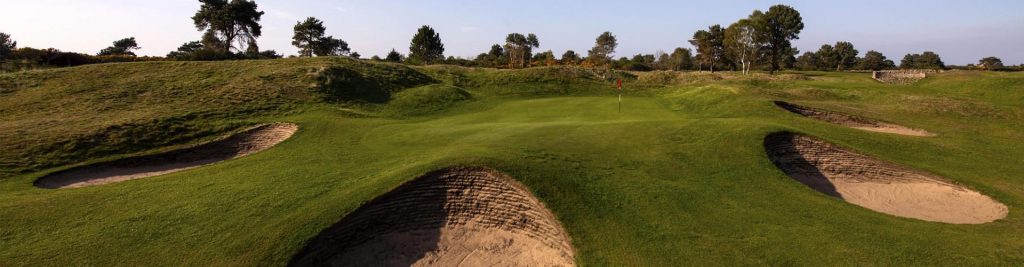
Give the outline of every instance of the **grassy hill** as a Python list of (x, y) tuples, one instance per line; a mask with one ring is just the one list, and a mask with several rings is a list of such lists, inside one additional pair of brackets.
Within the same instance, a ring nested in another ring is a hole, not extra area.
[[(1024, 262), (1024, 185), (1024, 75), (1018, 73), (944, 72), (913, 85), (881, 85), (862, 73), (789, 73), (782, 75), (605, 72), (567, 67), (502, 70), (471, 69), (447, 66), (412, 67), (331, 58), (227, 62), (166, 62), (111, 64), (0, 75), (0, 182), (0, 265), (283, 265), (312, 237), (364, 203), (421, 174), (452, 165), (483, 165), (505, 172), (530, 188), (567, 227), (580, 264), (601, 266), (758, 265), (1018, 265)], [(889, 216), (828, 197), (789, 178), (768, 160), (762, 142), (766, 135), (783, 130), (808, 134), (899, 165), (936, 174), (987, 194), (1010, 207), (1008, 218), (982, 225), (953, 225)], [(258, 122), (292, 121), (302, 126), (296, 136), (265, 152), (196, 169), (155, 177), (81, 189), (47, 190), (33, 187), (31, 182), (47, 173), (79, 164), (159, 151), (212, 138)], [(936, 137), (912, 137), (856, 130), (801, 117), (774, 107), (774, 99), (884, 120), (937, 133)], [(628, 81), (621, 113), (610, 81), (619, 77)]]

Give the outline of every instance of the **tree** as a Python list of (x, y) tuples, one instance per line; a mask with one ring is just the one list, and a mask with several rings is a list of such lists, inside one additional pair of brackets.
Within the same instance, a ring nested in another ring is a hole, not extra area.
[(893, 61), (889, 60), (881, 53), (877, 51), (871, 50), (866, 52), (864, 57), (860, 61), (858, 68), (864, 70), (871, 70), (875, 71), (895, 68)]
[(313, 17), (308, 17), (305, 21), (297, 22), (293, 28), (294, 32), (292, 44), (299, 49), (299, 56), (310, 57), (314, 55), (319, 56), (331, 56), (344, 55), (350, 52), (347, 42), (337, 39), (332, 36), (325, 36), (326, 29), (323, 25), (323, 22)]
[(572, 50), (568, 50), (561, 56), (561, 60), (562, 64), (569, 65), (575, 65), (579, 63), (580, 61), (579, 55), (574, 51)]
[(916, 58), (920, 56), (919, 54), (906, 54), (901, 61), (900, 66), (901, 69), (912, 69), (917, 68), (916, 65)]
[(670, 55), (670, 60), (669, 69), (677, 71), (683, 70), (687, 70), (692, 68), (693, 64), (692, 54), (690, 49), (682, 48), (676, 48)]
[(546, 66), (553, 66), (558, 64), (558, 63), (552, 50), (547, 51), (536, 54), (533, 58), (533, 61)]
[(926, 51), (921, 54), (908, 54), (901, 60), (900, 69), (944, 69), (945, 66), (940, 57), (935, 53), (930, 51)]
[[(775, 5), (762, 15), (757, 16), (753, 23), (755, 26), (759, 41), (765, 43), (765, 48), (769, 63), (769, 70), (772, 75), (779, 67), (779, 63), (794, 55), (787, 53), (796, 51), (791, 46), (791, 40), (799, 39), (799, 34), (804, 27), (800, 13), (791, 7), (784, 5)], [(755, 14), (760, 12), (755, 10)]]
[(626, 70), (639, 71), (648, 71), (652, 70), (652, 66), (656, 59), (655, 55), (649, 54), (645, 55), (641, 54), (637, 54), (631, 59), (621, 58), (619, 68)]
[(476, 65), (480, 66), (489, 67), (496, 67), (504, 65), (505, 51), (502, 46), (498, 44), (493, 44), (488, 52), (479, 54), (474, 60)]
[(320, 39), (314, 44), (313, 49), (313, 53), (318, 56), (333, 56), (344, 55), (349, 54), (350, 50), (348, 46), (347, 42), (340, 39), (333, 38), (333, 36), (328, 36)]
[(422, 63), (429, 64), (440, 62), (446, 58), (443, 56), (444, 46), (438, 33), (435, 32), (434, 29), (427, 25), (425, 25), (418, 29), (411, 42), (409, 58), (413, 63), (420, 64)]
[(314, 48), (319, 40), (324, 37), (326, 29), (323, 25), (322, 21), (313, 17), (308, 17), (305, 21), (299, 22), (293, 27), (294, 31), (292, 45), (299, 48), (299, 57), (312, 57)]
[(817, 70), (820, 64), (819, 62), (819, 58), (817, 54), (813, 52), (806, 52), (797, 59), (796, 67), (801, 70)]
[(12, 39), (10, 35), (6, 33), (0, 32), (0, 60), (5, 60), (3, 59), (11, 58), (13, 53), (17, 48), (17, 42)]
[(587, 59), (596, 66), (609, 64), (612, 56), (613, 55), (618, 44), (615, 36), (610, 32), (606, 31), (596, 38), (595, 45), (590, 51), (589, 49)]
[(509, 33), (506, 38), (506, 43), (504, 47), (506, 55), (509, 60), (509, 67), (512, 68), (521, 67), (519, 68), (529, 67), (533, 48), (539, 47), (539, 42), (535, 34), (531, 33), (525, 35), (518, 33)]
[(836, 67), (836, 71), (840, 71), (844, 69), (848, 69), (853, 67), (856, 63), (856, 58), (859, 53), (850, 42), (840, 41), (835, 44), (834, 49), (835, 61)]
[(828, 44), (823, 44), (815, 54), (817, 57), (817, 64), (815, 67), (816, 70), (827, 70), (831, 69), (839, 64), (838, 57), (833, 46)]
[(1004, 66), (1000, 58), (994, 57), (986, 57), (979, 60), (978, 66), (983, 69), (986, 70), (1000, 70), (1004, 69)]
[(719, 25), (712, 25), (706, 30), (700, 30), (694, 33), (693, 39), (689, 42), (696, 47), (698, 61), (709, 66), (711, 72), (714, 72), (714, 67), (725, 57), (724, 36), (724, 29)]
[(199, 0), (202, 4), (200, 8), (192, 18), (196, 28), (200, 31), (205, 31), (203, 39), (208, 48), (224, 53), (230, 52), (233, 48), (239, 51), (250, 51), (248, 47), (256, 44), (256, 38), (260, 37), (262, 28), (259, 23), (264, 12), (257, 10), (258, 6), (254, 1), (241, 0)]
[[(752, 66), (752, 62), (756, 61), (762, 46), (763, 46), (755, 36), (756, 30), (752, 21), (758, 19), (757, 17), (740, 20), (726, 28), (724, 37), (725, 51), (727, 55), (737, 61), (741, 64), (741, 70), (743, 74), (748, 74)], [(750, 16), (762, 16), (759, 12)]]
[(387, 55), (385, 59), (383, 60), (390, 62), (400, 62), (404, 60), (404, 56), (398, 52), (394, 49), (392, 49)]
[(128, 38), (124, 38), (113, 42), (113, 46), (103, 49), (96, 55), (103, 56), (118, 55), (133, 56), (137, 55), (131, 50), (136, 50), (140, 49), (136, 41), (135, 37), (130, 37)]
[(941, 60), (940, 56), (933, 52), (929, 51), (925, 51), (918, 57), (916, 61), (916, 65), (920, 68), (931, 69), (945, 69), (946, 67), (942, 60)]
[(357, 52), (352, 52), (349, 56), (355, 59), (360, 59), (361, 55)]
[(170, 52), (166, 57), (175, 59), (180, 60), (187, 60), (196, 52), (204, 49), (204, 45), (199, 41), (188, 42), (183, 44), (175, 51)]

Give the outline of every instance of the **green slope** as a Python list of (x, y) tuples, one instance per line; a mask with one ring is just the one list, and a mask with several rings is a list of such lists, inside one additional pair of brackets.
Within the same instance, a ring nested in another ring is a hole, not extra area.
[[(1024, 205), (1024, 100), (1024, 74), (949, 72), (907, 87), (873, 83), (868, 74), (805, 73), (773, 78), (746, 78), (735, 75), (677, 74), (672, 79), (641, 74), (615, 73), (629, 80), (621, 113), (607, 76), (568, 68), (548, 68), (517, 71), (479, 70), (437, 66), (417, 68), (329, 59), (292, 59), (254, 62), (118, 64), (15, 74), (0, 77), (3, 133), (2, 147), (45, 147), (103, 127), (131, 122), (151, 126), (150, 120), (180, 117), (181, 134), (155, 126), (139, 133), (168, 144), (186, 143), (255, 122), (291, 121), (303, 127), (292, 139), (262, 153), (197, 169), (115, 184), (67, 190), (36, 189), (31, 182), (48, 172), (38, 166), (64, 168), (80, 161), (99, 161), (99, 155), (117, 157), (161, 146), (112, 145), (108, 153), (91, 154), (73, 146), (47, 154), (5, 155), (7, 176), (0, 182), (0, 265), (283, 265), (310, 238), (363, 203), (420, 174), (454, 164), (491, 166), (522, 181), (558, 216), (571, 235), (580, 264), (596, 266), (763, 265), (1018, 265), (1024, 263), (1024, 220), (1019, 211)], [(830, 198), (787, 177), (766, 158), (762, 142), (767, 134), (783, 130), (807, 133), (882, 159), (943, 176), (992, 196), (1011, 208), (1008, 218), (983, 225), (950, 225), (889, 216)], [(772, 105), (776, 99), (872, 117), (938, 133), (936, 137), (907, 137), (848, 129), (786, 113)], [(133, 89), (162, 93), (157, 103), (129, 93)], [(225, 81), (185, 85), (202, 80), (186, 73), (208, 73)], [(102, 101), (109, 98), (110, 107), (91, 110), (85, 107)], [(98, 73), (145, 69), (122, 77)], [(26, 131), (44, 135), (37, 139), (19, 136)], [(246, 100), (231, 105), (231, 95)], [(70, 123), (46, 124), (66, 118)]]

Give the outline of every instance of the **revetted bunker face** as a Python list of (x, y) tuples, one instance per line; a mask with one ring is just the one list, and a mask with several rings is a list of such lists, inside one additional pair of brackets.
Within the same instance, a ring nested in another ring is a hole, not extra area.
[(820, 120), (852, 128), (870, 131), (915, 136), (933, 136), (935, 135), (923, 130), (914, 129), (899, 125), (891, 124), (856, 116), (806, 107), (797, 105), (782, 101), (774, 101), (775, 105), (786, 110), (803, 116)]
[(935, 176), (910, 170), (843, 149), (835, 145), (807, 136), (784, 132), (768, 135), (764, 141), (765, 149), (771, 161), (785, 173), (796, 180), (820, 192), (872, 210), (897, 216), (939, 222), (959, 224), (976, 224), (985, 223), (1004, 218), (1009, 211), (1005, 205), (975, 191), (945, 181)]
[(276, 123), (260, 125), (223, 139), (191, 147), (160, 154), (136, 157), (78, 167), (48, 175), (34, 182), (37, 187), (52, 189), (81, 187), (105, 184), (154, 176), (190, 169), (225, 160), (244, 156), (267, 149), (291, 137), (298, 129), (297, 125), (289, 123)]
[(558, 221), (527, 189), (512, 179), (493, 170), (479, 167), (454, 167), (428, 173), (364, 205), (315, 237), (290, 261), (292, 266), (574, 266), (574, 255), (568, 236)]

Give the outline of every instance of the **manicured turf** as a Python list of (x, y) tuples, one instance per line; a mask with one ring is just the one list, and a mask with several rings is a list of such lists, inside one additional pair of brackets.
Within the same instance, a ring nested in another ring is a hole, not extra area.
[[(1024, 74), (960, 72), (944, 73), (911, 86), (882, 85), (862, 73), (817, 73), (791, 74), (808, 79), (743, 78), (707, 79), (706, 74), (685, 74), (672, 82), (648, 83), (650, 72), (629, 80), (621, 113), (610, 85), (599, 80), (578, 78), (562, 69), (511, 71), (453, 69), (432, 67), (415, 69), (449, 86), (396, 82), (411, 91), (393, 94), (394, 104), (342, 105), (297, 93), (268, 112), (245, 112), (189, 122), (200, 128), (256, 122), (289, 121), (302, 127), (292, 139), (262, 153), (197, 169), (115, 184), (68, 190), (46, 190), (32, 187), (32, 181), (52, 170), (16, 162), (2, 170), (12, 174), (0, 180), (0, 265), (283, 265), (312, 237), (367, 201), (420, 174), (451, 165), (485, 165), (504, 172), (524, 183), (557, 215), (571, 235), (579, 263), (592, 266), (767, 265), (1019, 265), (1024, 263), (1024, 163)], [(766, 134), (784, 130), (801, 132), (907, 167), (937, 174), (990, 195), (1010, 207), (1008, 218), (983, 225), (949, 225), (888, 216), (826, 196), (785, 176), (766, 157), (762, 142)], [(884, 120), (937, 133), (937, 137), (910, 137), (849, 129), (788, 113), (772, 105), (775, 99)], [(47, 120), (31, 108), (41, 104), (21, 104), (26, 90), (73, 90), (76, 85), (38, 86), (0, 94), (3, 111), (15, 110), (33, 120)], [(336, 63), (322, 61), (283, 60), (260, 63), (274, 82), (275, 68), (299, 69)], [(159, 116), (178, 116), (171, 108), (181, 102), (156, 103)], [(22, 122), (2, 131), (33, 130), (32, 123)], [(20, 137), (0, 142), (9, 147), (36, 139)], [(78, 131), (83, 123), (46, 129)], [(81, 153), (65, 151), (39, 160), (54, 159)], [(124, 113), (114, 106), (111, 111), (96, 111), (95, 116)], [(56, 132), (39, 147), (63, 136)], [(7, 80), (29, 79), (14, 75)]]

